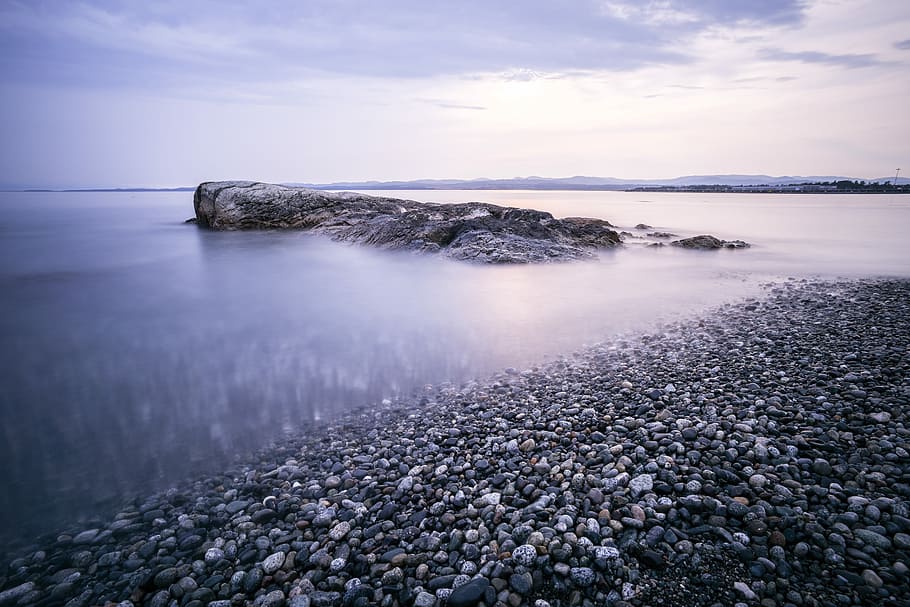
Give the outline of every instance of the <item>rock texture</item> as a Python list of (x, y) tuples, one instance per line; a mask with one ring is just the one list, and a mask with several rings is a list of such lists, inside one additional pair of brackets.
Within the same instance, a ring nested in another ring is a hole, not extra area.
[(749, 244), (741, 240), (736, 240), (730, 241), (722, 240), (710, 235), (700, 235), (671, 242), (673, 246), (692, 249), (713, 250), (724, 248), (731, 249), (737, 249), (750, 248)]
[(252, 182), (206, 182), (197, 187), (194, 199), (197, 225), (217, 230), (262, 229), (303, 229), (327, 235), (336, 240), (368, 244), (384, 248), (439, 253), (455, 259), (487, 263), (524, 263), (592, 258), (596, 249), (620, 245), (620, 238), (607, 221), (585, 218), (555, 219), (550, 213), (475, 202), (459, 204), (433, 204), (353, 193), (336, 193)]

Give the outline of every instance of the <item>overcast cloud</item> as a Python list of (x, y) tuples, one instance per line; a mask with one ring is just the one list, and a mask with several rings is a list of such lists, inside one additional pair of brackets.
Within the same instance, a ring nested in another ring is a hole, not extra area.
[(629, 177), (665, 177), (691, 173), (744, 172), (882, 175), (907, 158), (910, 131), (903, 107), (910, 95), (910, 57), (906, 52), (910, 5), (895, 2), (755, 0), (615, 1), (463, 1), (459, 2), (316, 0), (258, 3), (198, 2), (0, 2), (0, 85), (4, 139), (0, 157), (0, 184), (39, 186), (138, 185), (191, 185), (202, 180), (234, 177), (281, 181), (588, 174)]

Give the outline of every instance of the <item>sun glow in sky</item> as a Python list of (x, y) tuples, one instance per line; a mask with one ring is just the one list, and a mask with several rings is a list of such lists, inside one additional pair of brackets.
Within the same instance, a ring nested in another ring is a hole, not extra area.
[(317, 0), (260, 3), (87, 1), (81, 3), (0, 0), (0, 185), (10, 187), (171, 186), (228, 178), (306, 182), (345, 180), (589, 175), (655, 179), (690, 174), (748, 173), (884, 177), (910, 159), (910, 3), (887, 0), (817, 0), (511, 1), (466, 0), (461, 2)]

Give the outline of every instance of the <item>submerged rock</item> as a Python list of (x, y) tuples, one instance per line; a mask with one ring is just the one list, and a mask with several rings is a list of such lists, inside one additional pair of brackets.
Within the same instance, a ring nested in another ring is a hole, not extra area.
[(197, 225), (217, 230), (262, 229), (300, 229), (325, 234), (338, 241), (355, 242), (386, 248), (438, 253), (455, 259), (485, 263), (525, 263), (585, 259), (593, 257), (596, 249), (620, 245), (620, 237), (608, 221), (586, 218), (555, 218), (547, 212), (474, 202), (458, 204), (433, 204), (347, 192), (337, 193), (253, 182), (206, 182), (197, 188), (194, 198)]
[(741, 240), (728, 241), (719, 239), (711, 235), (699, 235), (692, 237), (674, 241), (673, 240), (672, 245), (684, 248), (695, 249), (712, 250), (724, 248), (731, 249), (738, 249), (749, 248), (751, 245)]

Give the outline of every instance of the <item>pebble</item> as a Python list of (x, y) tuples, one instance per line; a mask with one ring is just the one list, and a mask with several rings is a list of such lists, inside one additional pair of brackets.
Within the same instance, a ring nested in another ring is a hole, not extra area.
[(517, 563), (526, 567), (531, 567), (536, 561), (538, 555), (535, 547), (529, 544), (525, 544), (516, 548), (512, 553), (512, 557)]
[(647, 473), (643, 475), (640, 475), (633, 478), (629, 481), (629, 487), (633, 497), (638, 497), (644, 493), (651, 491), (653, 488), (653, 477)]
[(261, 565), (263, 572), (267, 575), (271, 575), (281, 568), (285, 561), (286, 555), (281, 552), (277, 552), (270, 555), (263, 561)]
[(436, 603), (436, 598), (434, 595), (424, 591), (420, 591), (417, 595), (414, 601), (414, 607), (433, 607)]
[(489, 585), (489, 581), (486, 578), (478, 577), (471, 580), (467, 583), (453, 590), (448, 595), (446, 603), (448, 607), (472, 607), (478, 604), (483, 598)]
[(204, 560), (207, 565), (213, 565), (225, 558), (225, 552), (219, 548), (214, 548), (214, 547), (207, 550), (204, 556)]
[(867, 569), (862, 572), (862, 577), (868, 585), (872, 587), (877, 589), (882, 587), (884, 583), (880, 577), (873, 571)]
[(570, 578), (575, 585), (584, 588), (593, 585), (596, 580), (596, 576), (593, 570), (587, 567), (573, 567), (570, 571)]
[(93, 542), (98, 536), (100, 531), (99, 529), (88, 529), (76, 535), (73, 539), (73, 544), (89, 544)]
[(739, 594), (743, 598), (749, 601), (753, 601), (757, 600), (757, 596), (749, 586), (749, 585), (741, 581), (734, 582), (734, 588)]
[(345, 537), (351, 531), (351, 527), (350, 523), (346, 521), (340, 522), (331, 529), (329, 533), (329, 537), (334, 541), (339, 541)]

